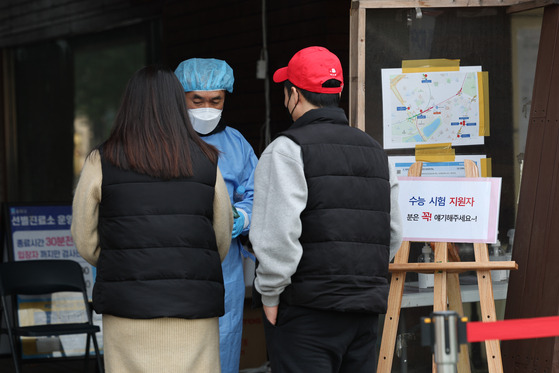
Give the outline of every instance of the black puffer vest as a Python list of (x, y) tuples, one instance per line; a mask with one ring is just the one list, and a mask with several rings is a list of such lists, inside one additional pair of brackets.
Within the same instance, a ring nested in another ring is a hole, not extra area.
[(130, 171), (119, 169), (108, 162), (101, 153), (103, 179), (98, 228), (101, 251), (97, 266), (97, 275), (93, 293), (93, 304), (96, 312), (128, 318), (141, 319), (172, 317), (192, 319), (216, 317), (224, 315), (224, 290), (221, 264), (212, 223), (213, 219), (213, 203), (217, 168), (201, 152), (197, 147), (192, 147), (194, 176), (166, 181)]
[(338, 108), (322, 108), (309, 111), (300, 118), (286, 131), (280, 134), (288, 137), (301, 146), (308, 191), (307, 206), (301, 215), (302, 233), (300, 239), (303, 249), (303, 254), (296, 272), (291, 279), (293, 283), (282, 292), (281, 300), (289, 304), (321, 309), (354, 312), (386, 313), (388, 286), (387, 282), (390, 244), (390, 188), (388, 162), (386, 154), (377, 142), (361, 130), (349, 126), (343, 110)]

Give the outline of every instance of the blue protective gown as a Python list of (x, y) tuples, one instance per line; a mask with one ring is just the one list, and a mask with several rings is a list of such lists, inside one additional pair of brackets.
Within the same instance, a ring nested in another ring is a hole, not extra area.
[[(225, 288), (225, 315), (219, 318), (221, 373), (239, 372), (245, 287), (242, 256), (251, 255), (243, 248), (239, 237), (233, 239), (228, 253), (222, 265)], [(242, 209), (248, 216), (248, 226), (244, 228), (242, 234), (246, 234), (249, 230), (252, 211), (254, 188), (254, 171), (258, 160), (251, 146), (238, 130), (227, 127), (223, 131), (207, 136), (202, 137), (206, 142), (214, 146), (221, 152), (218, 161), (218, 165), (225, 181), (232, 204), (238, 209)], [(234, 192), (239, 185), (243, 185), (246, 189), (242, 201), (233, 201)]]

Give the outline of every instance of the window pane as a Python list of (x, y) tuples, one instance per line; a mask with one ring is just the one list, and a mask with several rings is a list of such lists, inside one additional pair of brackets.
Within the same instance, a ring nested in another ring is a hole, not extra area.
[(78, 177), (86, 157), (90, 150), (106, 139), (110, 133), (123, 91), (128, 80), (134, 72), (144, 65), (146, 60), (146, 48), (144, 40), (124, 38), (120, 41), (112, 37), (110, 43), (102, 40), (76, 47), (74, 55), (75, 107), (74, 130), (74, 176)]

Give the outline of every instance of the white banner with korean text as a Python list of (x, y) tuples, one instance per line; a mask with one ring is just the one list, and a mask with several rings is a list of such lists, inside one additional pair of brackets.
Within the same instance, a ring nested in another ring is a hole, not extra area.
[(398, 177), (400, 186), (399, 197), (399, 203), (403, 221), (403, 235), (405, 241), (420, 242), (462, 242), (495, 243), (497, 239), (501, 184), (501, 178), (464, 178), (434, 177)]

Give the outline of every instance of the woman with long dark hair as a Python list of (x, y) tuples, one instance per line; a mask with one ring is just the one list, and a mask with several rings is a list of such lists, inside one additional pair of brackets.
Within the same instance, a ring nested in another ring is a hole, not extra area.
[(226, 257), (230, 241), (233, 218), (227, 190), (217, 164), (218, 150), (200, 139), (189, 121), (182, 87), (172, 71), (164, 67), (148, 66), (137, 71), (128, 82), (110, 137), (101, 145), (92, 151), (86, 160), (74, 195), (72, 233), (78, 251), (88, 262), (98, 267), (93, 293), (93, 305), (96, 312), (103, 315), (104, 360), (107, 372), (220, 372), (218, 317), (224, 314), (224, 289), (220, 262)]

